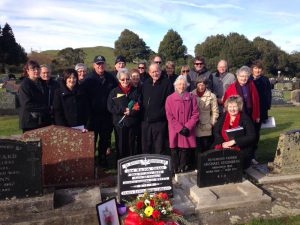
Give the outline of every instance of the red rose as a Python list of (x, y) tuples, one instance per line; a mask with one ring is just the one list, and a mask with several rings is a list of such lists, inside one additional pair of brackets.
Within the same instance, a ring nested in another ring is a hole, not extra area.
[(155, 219), (159, 219), (160, 215), (161, 215), (159, 211), (158, 210), (154, 210), (152, 214), (152, 217)]
[(168, 194), (164, 192), (164, 193), (161, 194), (161, 197), (164, 199), (168, 199)]
[(137, 209), (141, 209), (143, 207), (144, 203), (143, 201), (138, 201), (136, 204)]
[(155, 205), (155, 203), (153, 199), (150, 199), (150, 206), (154, 207)]

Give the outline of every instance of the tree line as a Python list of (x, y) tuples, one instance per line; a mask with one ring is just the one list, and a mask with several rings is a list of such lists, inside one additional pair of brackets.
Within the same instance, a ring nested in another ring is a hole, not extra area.
[[(195, 55), (200, 55), (205, 57), (207, 66), (211, 71), (215, 70), (217, 64), (220, 59), (227, 59), (229, 70), (233, 72), (242, 65), (249, 65), (255, 60), (260, 59), (263, 63), (266, 76), (276, 76), (278, 71), (287, 76), (296, 76), (300, 77), (300, 52), (295, 51), (289, 54), (279, 48), (276, 44), (269, 40), (259, 37), (254, 38), (253, 42), (241, 34), (235, 33), (231, 33), (227, 35), (220, 34), (207, 37), (205, 41), (196, 45), (194, 51)], [(165, 34), (159, 46), (158, 52), (154, 52), (136, 33), (127, 29), (124, 29), (114, 44), (114, 52), (115, 56), (122, 55), (126, 57), (127, 62), (131, 62), (136, 63), (140, 61), (148, 61), (153, 55), (158, 54), (165, 61), (172, 60), (179, 66), (186, 64), (192, 65), (192, 60), (193, 56), (187, 54), (187, 47), (183, 44), (183, 40), (178, 32), (171, 29)], [(29, 58), (37, 60), (42, 64), (46, 63), (51, 65), (53, 71), (60, 73), (64, 68), (72, 66), (79, 62), (85, 63), (86, 53), (81, 49), (66, 48), (59, 51), (54, 58), (46, 54), (33, 51), (27, 56), (22, 46), (16, 42), (13, 32), (11, 27), (6, 23), (2, 30), (0, 26), (0, 56), (1, 72), (6, 72), (10, 69), (20, 69), (23, 63)]]

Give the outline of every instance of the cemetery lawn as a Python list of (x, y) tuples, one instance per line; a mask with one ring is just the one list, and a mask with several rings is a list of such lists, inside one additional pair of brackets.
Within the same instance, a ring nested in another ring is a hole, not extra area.
[(266, 219), (255, 219), (250, 222), (249, 222), (244, 225), (299, 225), (300, 223), (300, 215), (297, 216), (289, 217), (280, 218), (276, 219), (264, 220)]
[(21, 134), (22, 132), (21, 128), (20, 130), (19, 127), (19, 120), (18, 116), (0, 116), (0, 136), (9, 136), (15, 134)]
[(273, 107), (269, 112), (269, 116), (275, 116), (276, 128), (261, 129), (261, 135), (259, 145), (257, 152), (257, 160), (261, 163), (265, 163), (273, 161), (274, 158), (279, 136), (281, 132), (290, 130), (300, 128), (300, 119), (299, 115), (300, 109), (299, 107)]

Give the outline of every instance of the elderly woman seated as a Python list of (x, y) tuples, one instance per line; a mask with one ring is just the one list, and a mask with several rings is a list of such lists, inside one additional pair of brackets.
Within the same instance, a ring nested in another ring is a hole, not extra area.
[[(254, 126), (250, 118), (246, 114), (242, 112), (243, 106), (243, 102), (242, 98), (238, 95), (233, 95), (228, 97), (224, 104), (225, 108), (225, 113), (220, 117), (218, 121), (215, 125), (213, 131), (214, 138), (215, 140), (212, 146), (216, 149), (227, 149), (227, 148), (236, 150), (241, 151), (243, 159), (243, 165), (244, 169), (249, 168), (251, 160), (249, 156), (252, 149), (255, 138), (255, 133)], [(231, 139), (227, 135), (226, 130), (233, 128), (237, 128), (242, 126), (243, 130), (242, 134)]]

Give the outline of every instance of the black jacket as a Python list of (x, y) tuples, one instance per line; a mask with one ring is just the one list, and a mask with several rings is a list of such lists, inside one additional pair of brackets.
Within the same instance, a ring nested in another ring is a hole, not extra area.
[(39, 78), (35, 81), (32, 80), (25, 76), (22, 80), (18, 93), (19, 101), (20, 105), (19, 114), (20, 121), (19, 119), (21, 129), (33, 129), (43, 127), (51, 124), (50, 113), (47, 103), (46, 84), (44, 81)]
[(165, 104), (166, 99), (172, 92), (172, 86), (169, 80), (163, 76), (161, 76), (153, 85), (153, 79), (151, 78), (147, 79), (144, 83), (142, 87), (142, 96), (143, 116), (143, 120), (149, 122), (151, 122), (166, 121)]
[[(256, 136), (254, 126), (252, 121), (245, 113), (241, 113), (240, 117), (239, 126), (243, 127), (246, 134), (235, 139), (237, 147), (238, 145), (243, 153), (243, 154), (247, 156), (250, 152), (253, 146), (255, 139)], [(213, 130), (214, 142), (212, 146), (212, 149), (215, 145), (219, 144), (221, 144), (225, 141), (222, 135), (222, 129), (225, 118), (226, 113), (223, 113), (214, 126)]]
[(68, 127), (72, 127), (82, 125), (86, 126), (88, 113), (87, 99), (85, 95), (81, 90), (81, 86), (76, 85), (72, 91), (67, 88), (63, 83), (60, 88), (58, 88), (55, 92), (54, 98), (53, 105), (55, 124)]
[(116, 87), (118, 83), (116, 79), (109, 73), (105, 71), (101, 77), (93, 70), (82, 83), (81, 85), (83, 89), (82, 89), (86, 95), (88, 99), (89, 116), (87, 127), (90, 131), (91, 130), (99, 129), (101, 125), (101, 121), (106, 119), (111, 121), (111, 114), (107, 108), (107, 100), (110, 93), (112, 89)]
[[(128, 103), (131, 101), (137, 102), (140, 106), (140, 94), (137, 88), (136, 87), (132, 87), (129, 93), (128, 92), (126, 96), (120, 87), (116, 87), (111, 91), (109, 96), (108, 98), (107, 105), (108, 111), (112, 113), (113, 117), (113, 122), (115, 126), (117, 126), (119, 122), (124, 115), (125, 110), (128, 106)], [(132, 110), (134, 109), (130, 110), (130, 114), (124, 118), (123, 122), (125, 127), (130, 127), (139, 123), (140, 119), (139, 114), (140, 114), (140, 110)]]
[(260, 105), (260, 118), (261, 122), (263, 122), (268, 119), (268, 111), (271, 107), (271, 101), (272, 97), (271, 92), (271, 86), (270, 82), (268, 78), (262, 75), (259, 78), (255, 79), (251, 74), (250, 79), (253, 80), (259, 95)]

